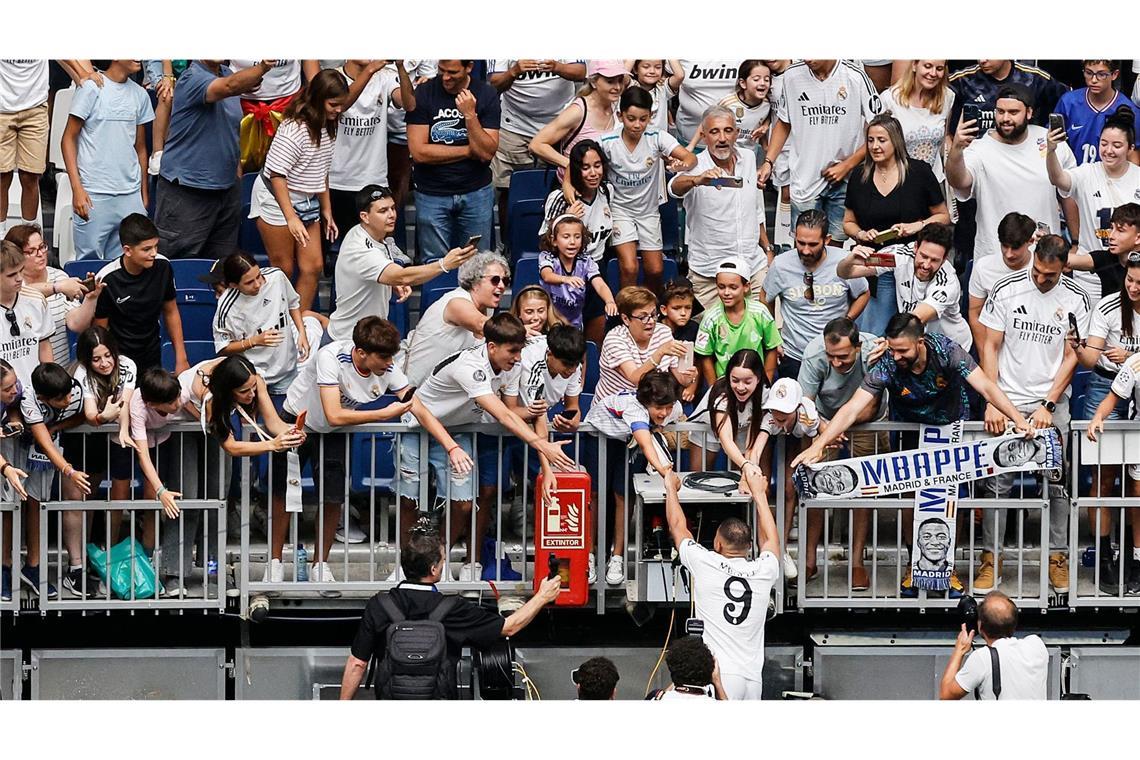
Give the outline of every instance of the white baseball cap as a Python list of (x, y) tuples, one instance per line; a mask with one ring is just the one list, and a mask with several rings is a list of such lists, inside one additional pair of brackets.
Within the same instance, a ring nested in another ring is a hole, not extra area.
[(791, 378), (780, 378), (773, 384), (763, 405), (764, 409), (786, 413), (792, 413), (798, 408), (803, 398), (803, 390), (797, 381)]
[(734, 256), (726, 258), (720, 262), (714, 275), (714, 280), (716, 275), (723, 273), (734, 274), (738, 275), (747, 283), (751, 280), (752, 268), (743, 258)]

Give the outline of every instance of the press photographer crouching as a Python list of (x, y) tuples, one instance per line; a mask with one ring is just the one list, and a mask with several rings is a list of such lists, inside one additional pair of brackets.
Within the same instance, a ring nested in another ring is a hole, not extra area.
[(456, 699), (458, 695), (457, 664), (463, 647), (487, 648), (502, 638), (515, 635), (529, 624), (542, 608), (557, 597), (562, 584), (558, 578), (544, 580), (538, 593), (506, 619), (461, 597), (441, 595), (435, 587), (444, 570), (444, 542), (425, 519), (412, 529), (411, 538), (401, 550), (401, 567), (407, 579), (389, 591), (377, 593), (367, 604), (347, 661), (342, 679), (340, 699), (353, 699), (366, 673), (371, 659), (375, 658), (375, 690), (378, 699)]
[(973, 692), (977, 700), (1045, 700), (1047, 696), (1048, 653), (1044, 643), (1037, 634), (1015, 639), (1018, 615), (1017, 607), (1009, 597), (999, 591), (990, 591), (977, 609), (977, 631), (985, 641), (986, 647), (972, 651), (975, 632), (968, 629), (968, 623), (962, 624), (952, 655), (941, 680), (940, 700), (958, 700)]

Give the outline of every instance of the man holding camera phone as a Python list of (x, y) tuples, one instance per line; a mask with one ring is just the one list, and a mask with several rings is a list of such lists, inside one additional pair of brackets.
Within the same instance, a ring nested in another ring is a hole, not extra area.
[(753, 559), (749, 559), (753, 546), (750, 528), (742, 519), (731, 517), (722, 521), (715, 535), (712, 552), (696, 542), (691, 533), (679, 499), (680, 478), (670, 471), (665, 479), (666, 517), (673, 542), (678, 548), (680, 562), (691, 573), (691, 593), (695, 607), (695, 617), (703, 623), (702, 636), (718, 662), (725, 696), (732, 700), (761, 698), (764, 657), (764, 631), (769, 599), (779, 576), (779, 541), (775, 521), (766, 499), (767, 482), (757, 465), (746, 462), (740, 476), (747, 481), (755, 502), (761, 552)]
[(877, 275), (894, 269), (896, 282), (895, 292), (899, 313), (912, 312), (927, 326), (927, 331), (945, 334), (968, 352), (973, 344), (972, 333), (960, 310), (961, 287), (952, 263), (947, 260), (953, 244), (953, 229), (949, 224), (931, 223), (920, 230), (914, 243), (887, 247), (876, 252), (864, 246), (855, 246), (847, 257), (838, 264), (837, 271), (840, 277), (849, 279)]
[[(963, 622), (952, 654), (941, 679), (939, 698), (943, 700), (960, 700), (972, 691), (978, 700), (1047, 700), (1048, 652), (1043, 641), (1036, 634), (1017, 639), (1013, 635), (1018, 623), (1018, 610), (1013, 601), (1001, 592), (993, 591), (977, 607), (977, 626), (975, 632)], [(981, 634), (986, 644), (986, 648), (973, 650), (975, 633)]]

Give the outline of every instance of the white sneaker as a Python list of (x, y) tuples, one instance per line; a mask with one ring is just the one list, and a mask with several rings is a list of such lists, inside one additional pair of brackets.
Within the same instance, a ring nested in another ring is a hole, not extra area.
[[(365, 542), (368, 537), (358, 525), (356, 520), (350, 515), (346, 516), (346, 512), (342, 512), (341, 520), (335, 535), (335, 541), (342, 543), (356, 544)], [(344, 526), (347, 521), (347, 534)]]
[(623, 557), (617, 555), (613, 555), (608, 562), (605, 577), (607, 584), (612, 585), (619, 585), (625, 578)]
[(786, 580), (795, 580), (798, 576), (798, 569), (796, 563), (786, 551), (783, 555), (783, 567), (784, 575)]
[[(336, 581), (328, 562), (314, 562), (311, 567), (309, 575), (309, 581), (316, 583), (335, 583)], [(331, 590), (320, 591), (321, 596), (333, 598), (342, 596), (339, 591)]]
[(588, 585), (594, 585), (597, 581), (597, 574), (596, 559), (594, 553), (590, 552), (588, 560)]
[(265, 571), (263, 577), (262, 582), (269, 583), (284, 583), (284, 565), (281, 559), (271, 559), (265, 567)]
[(386, 582), (398, 583), (407, 580), (401, 566), (397, 565), (386, 578)]
[(483, 569), (481, 563), (464, 563), (460, 568), (457, 580), (461, 582), (472, 582), (481, 580)]

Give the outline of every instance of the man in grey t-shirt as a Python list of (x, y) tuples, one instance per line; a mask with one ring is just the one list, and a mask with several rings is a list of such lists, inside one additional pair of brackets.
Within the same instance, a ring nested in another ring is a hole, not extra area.
[[(872, 334), (860, 332), (852, 319), (839, 317), (827, 323), (820, 335), (811, 340), (804, 351), (798, 376), (805, 398), (813, 399), (821, 416), (830, 420), (863, 383), (865, 374), (886, 350), (886, 343)], [(852, 591), (861, 591), (869, 588), (869, 577), (863, 563), (863, 551), (869, 527), (870, 509), (856, 509), (854, 513), (852, 537)], [(850, 433), (850, 456), (857, 457), (888, 451), (889, 440), (886, 432), (856, 432)], [(887, 396), (883, 393), (877, 405), (869, 404), (855, 421), (860, 423), (886, 420)], [(835, 450), (830, 450), (828, 459), (837, 458)]]
[(796, 378), (808, 343), (821, 333), (826, 323), (838, 317), (857, 318), (869, 301), (867, 281), (861, 278), (848, 280), (839, 277), (836, 268), (844, 256), (840, 249), (830, 247), (826, 214), (814, 209), (805, 212), (797, 219), (794, 234), (796, 253), (786, 252), (776, 256), (766, 276), (759, 298), (772, 312), (777, 295), (781, 300), (783, 323), (782, 334), (784, 342), (777, 376)]

